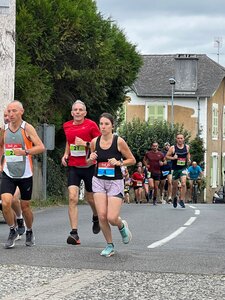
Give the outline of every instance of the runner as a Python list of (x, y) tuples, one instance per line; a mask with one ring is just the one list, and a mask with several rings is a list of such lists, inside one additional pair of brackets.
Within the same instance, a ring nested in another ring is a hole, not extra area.
[(160, 173), (161, 175), (160, 167), (163, 166), (164, 162), (164, 156), (162, 152), (158, 150), (158, 144), (157, 142), (153, 142), (151, 146), (151, 150), (147, 152), (146, 153), (144, 157), (143, 162), (145, 166), (151, 174), (149, 181), (149, 183), (150, 189), (154, 189), (153, 196), (153, 205), (156, 205), (157, 201), (158, 190), (160, 181)]
[(87, 113), (86, 106), (83, 101), (77, 100), (72, 106), (71, 114), (74, 119), (63, 124), (63, 126), (66, 138), (66, 145), (64, 154), (62, 158), (62, 164), (69, 167), (68, 183), (69, 199), (69, 208), (68, 210), (71, 229), (70, 233), (67, 239), (67, 244), (79, 245), (80, 241), (78, 233), (78, 207), (79, 189), (81, 180), (84, 180), (87, 200), (91, 207), (93, 214), (92, 220), (93, 224), (92, 230), (94, 234), (99, 234), (100, 228), (97, 213), (93, 199), (92, 186), (92, 179), (94, 172), (94, 166), (88, 166), (86, 162), (86, 157), (89, 153), (90, 143), (92, 139), (100, 135), (100, 132), (96, 123), (86, 117)]
[(180, 197), (179, 203), (182, 208), (185, 208), (185, 203), (184, 205), (186, 193), (187, 168), (187, 167), (190, 162), (190, 152), (189, 145), (186, 145), (184, 141), (184, 135), (179, 133), (178, 133), (176, 137), (176, 145), (171, 146), (168, 151), (165, 158), (172, 161), (172, 165), (173, 175), (172, 174), (173, 182), (173, 205), (175, 209), (177, 207), (177, 203), (178, 197), (177, 198), (178, 184), (178, 180), (182, 181), (181, 182), (181, 186)]
[(44, 152), (45, 148), (33, 126), (22, 119), (24, 111), (22, 103), (16, 100), (7, 105), (7, 111), (9, 118), (9, 123), (5, 125), (4, 136), (0, 141), (0, 145), (4, 145), (4, 157), (2, 178), (1, 187), (2, 206), (5, 219), (10, 229), (8, 239), (5, 244), (6, 249), (14, 247), (18, 232), (14, 219), (14, 215), (11, 205), (12, 207), (13, 196), (18, 186), (21, 194), (21, 207), (27, 228), (26, 233), (26, 246), (33, 246), (35, 243), (35, 238), (32, 230), (33, 218), (33, 214), (30, 205), (30, 201), (32, 193), (32, 183), (33, 179), (32, 164), (32, 160), (31, 155), (38, 154)]
[[(17, 228), (19, 236), (18, 238), (23, 235), (25, 231), (24, 220), (22, 216), (22, 212), (20, 202), (19, 196), (20, 198), (20, 192), (18, 187), (17, 186), (12, 202), (12, 207), (15, 213), (14, 219), (15, 217), (15, 223), (17, 223)], [(9, 119), (7, 109), (5, 109), (4, 112), (4, 124), (8, 124), (9, 123)], [(0, 208), (2, 211), (2, 203), (0, 203)], [(2, 128), (2, 132), (4, 132), (4, 125)], [(1, 164), (2, 165), (3, 163), (3, 158)], [(1, 157), (4, 158), (4, 156)], [(0, 175), (1, 176), (1, 173)], [(1, 181), (1, 178), (0, 179)]]
[(135, 200), (136, 204), (140, 203), (141, 205), (142, 201), (142, 195), (144, 187), (144, 181), (145, 177), (143, 172), (143, 168), (142, 166), (138, 166), (136, 171), (132, 174), (131, 178), (133, 183), (132, 185), (134, 190), (135, 196)]
[(120, 218), (120, 212), (124, 194), (124, 184), (121, 170), (121, 166), (126, 166), (135, 164), (135, 159), (125, 141), (120, 137), (113, 134), (114, 121), (112, 115), (108, 113), (103, 113), (100, 117), (100, 125), (101, 136), (92, 140), (91, 145), (91, 154), (88, 163), (92, 164), (96, 162), (95, 174), (93, 178), (93, 190), (95, 203), (99, 218), (101, 229), (107, 243), (106, 248), (101, 253), (102, 256), (109, 257), (114, 255), (114, 246), (112, 238), (112, 234), (110, 225), (117, 226), (122, 237), (123, 243), (128, 244), (132, 237), (126, 221)]
[[(165, 162), (163, 166), (161, 166), (160, 171), (161, 169), (160, 184), (160, 189), (161, 201), (163, 204), (166, 203), (164, 197), (165, 196), (164, 192), (165, 184), (167, 184), (167, 203), (171, 203), (172, 201), (172, 174), (171, 172), (172, 168), (172, 164), (171, 160), (165, 160)], [(166, 155), (170, 147), (170, 143), (166, 142), (162, 151), (162, 152), (165, 158), (166, 156)]]
[(124, 169), (125, 169), (123, 174), (124, 182), (124, 202), (128, 204), (130, 204), (130, 194), (129, 196), (130, 189), (132, 182), (130, 177), (129, 172), (127, 167), (124, 167)]

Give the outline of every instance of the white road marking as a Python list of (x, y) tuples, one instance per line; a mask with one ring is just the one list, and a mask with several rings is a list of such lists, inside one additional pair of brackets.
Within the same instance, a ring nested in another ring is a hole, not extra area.
[(92, 284), (96, 281), (98, 281), (108, 275), (109, 271), (95, 270), (82, 270), (76, 274), (67, 274), (60, 278), (52, 280), (48, 284), (44, 284), (41, 286), (21, 291), (22, 290), (18, 290), (14, 293), (4, 297), (3, 300), (22, 299), (30, 299), (47, 300), (51, 299), (58, 300), (64, 299), (70, 295), (74, 295), (73, 294), (86, 286), (90, 286)]
[[(163, 245), (171, 240), (175, 238), (184, 231), (187, 227), (181, 227), (179, 228), (167, 237), (151, 244), (146, 248), (148, 248), (150, 249), (162, 246)], [(183, 225), (185, 226), (189, 226), (195, 221), (197, 217), (192, 217)], [(200, 215), (200, 210), (196, 209), (196, 207), (191, 205), (189, 205), (190, 208), (195, 209), (195, 215)]]
[(153, 243), (152, 244), (147, 247), (149, 248), (155, 248), (163, 245), (169, 241), (173, 239), (183, 232), (186, 228), (187, 227), (181, 227), (177, 229), (177, 230), (167, 237), (163, 239)]
[(188, 226), (192, 224), (196, 219), (198, 217), (191, 217), (184, 225), (184, 226)]

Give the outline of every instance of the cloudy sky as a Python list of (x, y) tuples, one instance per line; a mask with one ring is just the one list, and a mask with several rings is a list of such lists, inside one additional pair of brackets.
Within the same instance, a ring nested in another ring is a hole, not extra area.
[[(96, 0), (97, 7), (105, 19), (109, 17), (116, 22), (119, 27), (123, 30), (130, 42), (137, 45), (138, 51), (142, 54), (165, 54), (184, 53), (205, 54), (217, 62), (219, 57), (219, 63), (225, 67), (225, 0), (166, 0)], [(220, 45), (219, 50), (220, 55), (218, 57), (218, 44)]]

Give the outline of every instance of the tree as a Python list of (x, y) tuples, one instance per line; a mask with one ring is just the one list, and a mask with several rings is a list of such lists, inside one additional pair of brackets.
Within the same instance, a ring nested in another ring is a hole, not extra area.
[(17, 15), (16, 70), (16, 85), (15, 92), (16, 98), (22, 101), (28, 114), (25, 118), (34, 124), (41, 122), (55, 123), (56, 131), (61, 127), (62, 123), (70, 118), (71, 105), (77, 99), (81, 99), (87, 104), (90, 117), (96, 120), (102, 112), (107, 111), (115, 115), (118, 109), (123, 103), (126, 90), (135, 80), (141, 64), (141, 57), (136, 51), (136, 46), (128, 42), (123, 32), (109, 19), (105, 20), (97, 10), (95, 2), (91, 0), (84, 0), (80, 1), (74, 0), (17, 0)]
[(203, 139), (201, 137), (197, 136), (190, 142), (190, 149), (191, 159), (192, 161), (196, 161), (198, 165), (199, 164), (204, 170), (204, 155), (205, 151)]
[(122, 125), (119, 130), (119, 134), (125, 139), (132, 151), (137, 161), (142, 161), (146, 151), (150, 149), (151, 144), (155, 141), (159, 143), (159, 148), (163, 149), (162, 148), (165, 142), (169, 142), (170, 144), (174, 144), (177, 133), (181, 133), (184, 134), (185, 140), (187, 144), (190, 138), (190, 133), (184, 129), (183, 125), (178, 124), (174, 124), (174, 128), (172, 128), (171, 124), (165, 121), (155, 121), (153, 125), (148, 122), (144, 121), (143, 123), (140, 119), (133, 119), (132, 121)]

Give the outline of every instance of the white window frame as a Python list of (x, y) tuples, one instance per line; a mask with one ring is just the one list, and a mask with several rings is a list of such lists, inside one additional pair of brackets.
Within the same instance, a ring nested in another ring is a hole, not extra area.
[(167, 121), (168, 117), (167, 119), (168, 113), (168, 103), (166, 102), (152, 101), (148, 101), (147, 103), (146, 101), (145, 108), (145, 121), (148, 121), (148, 115), (149, 117), (148, 108), (150, 106), (163, 106), (164, 108), (163, 120), (166, 121)]
[(218, 140), (218, 136), (219, 128), (218, 129), (219, 122), (218, 117), (219, 113), (218, 108), (218, 103), (212, 103), (212, 139), (214, 140)]
[(218, 153), (216, 152), (212, 152), (211, 156), (210, 173), (210, 182), (211, 180), (210, 184), (212, 188), (217, 188), (218, 184), (219, 174), (218, 155)]
[(225, 106), (223, 106), (223, 140), (225, 140)]

